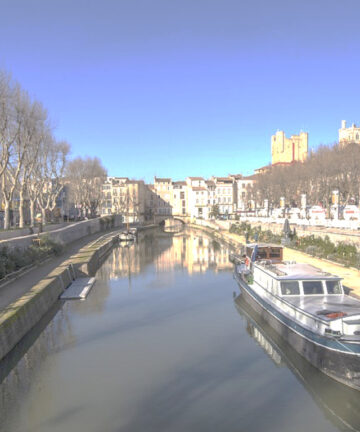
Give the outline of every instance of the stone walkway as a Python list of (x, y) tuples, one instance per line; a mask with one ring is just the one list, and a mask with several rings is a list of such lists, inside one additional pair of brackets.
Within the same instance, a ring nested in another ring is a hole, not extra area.
[[(89, 243), (93, 242), (103, 236), (112, 233), (110, 232), (100, 232), (78, 240), (66, 246), (64, 252), (59, 256), (53, 258), (36, 268), (35, 268), (17, 279), (2, 287), (0, 287), (0, 312), (6, 308), (9, 305), (29, 291), (33, 286), (43, 279), (53, 270), (66, 260), (79, 251), (83, 247)], [(117, 227), (114, 231), (118, 231)]]

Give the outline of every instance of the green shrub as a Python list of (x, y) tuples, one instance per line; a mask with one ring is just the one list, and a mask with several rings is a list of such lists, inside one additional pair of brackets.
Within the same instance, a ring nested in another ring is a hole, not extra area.
[(60, 244), (52, 240), (47, 236), (42, 236), (39, 244), (32, 244), (26, 249), (14, 248), (16, 249), (10, 249), (6, 247), (2, 247), (0, 250), (0, 279), (11, 273), (31, 264), (34, 264), (44, 259), (51, 254), (58, 255), (63, 251), (63, 246)]
[[(344, 265), (360, 268), (360, 254), (355, 245), (342, 242), (340, 242), (336, 245), (332, 242), (328, 236), (323, 237), (317, 237), (313, 235), (302, 237), (297, 237), (297, 233), (294, 229), (290, 238), (290, 243), (289, 247), (302, 251), (310, 255), (340, 263)], [(246, 222), (242, 222), (241, 224), (231, 224), (229, 231), (244, 236), (248, 235), (248, 240), (252, 242), (257, 234), (259, 242), (281, 244), (282, 235), (275, 234), (270, 230), (262, 231), (261, 227), (251, 227), (251, 225)]]

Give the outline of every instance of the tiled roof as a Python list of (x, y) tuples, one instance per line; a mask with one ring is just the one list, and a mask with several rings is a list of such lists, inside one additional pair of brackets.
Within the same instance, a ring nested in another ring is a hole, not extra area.
[(160, 178), (154, 177), (154, 181), (156, 182), (167, 183), (171, 183), (171, 178)]
[(202, 177), (187, 177), (191, 180), (204, 180), (204, 178)]

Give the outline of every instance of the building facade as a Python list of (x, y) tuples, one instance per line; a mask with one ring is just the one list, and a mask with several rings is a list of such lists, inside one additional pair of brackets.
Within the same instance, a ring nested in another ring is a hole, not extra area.
[(236, 196), (236, 192), (235, 188), (236, 184), (232, 177), (212, 177), (212, 179), (215, 184), (215, 195), (220, 215), (227, 216), (232, 215), (236, 210), (236, 202), (235, 200)]
[(289, 138), (286, 137), (284, 131), (277, 131), (276, 134), (271, 137), (272, 165), (281, 164), (288, 164), (299, 161), (299, 162), (303, 162), (307, 159), (308, 153), (308, 133), (302, 132), (298, 135), (293, 135)]
[(342, 119), (341, 127), (339, 130), (339, 143), (341, 147), (343, 147), (350, 143), (355, 143), (360, 145), (360, 127), (359, 127), (354, 124), (353, 123), (351, 127), (346, 127), (346, 121)]
[(123, 222), (141, 222), (145, 219), (146, 189), (144, 182), (141, 180), (130, 180), (125, 177), (108, 177), (104, 184), (102, 186), (102, 198), (101, 215), (118, 214), (123, 215)]

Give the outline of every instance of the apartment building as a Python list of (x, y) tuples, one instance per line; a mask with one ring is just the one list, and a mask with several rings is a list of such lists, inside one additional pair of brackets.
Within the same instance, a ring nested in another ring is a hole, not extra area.
[(187, 213), (190, 217), (209, 219), (208, 191), (206, 183), (204, 178), (200, 177), (186, 177), (186, 183), (188, 192)]
[(235, 212), (239, 212), (244, 211), (249, 209), (251, 197), (251, 189), (257, 176), (247, 176), (245, 177), (240, 174), (236, 174), (228, 176), (234, 179), (235, 206)]
[(176, 182), (172, 182), (172, 214), (179, 216), (186, 216), (187, 214), (188, 189), (185, 181), (178, 181)]
[(154, 190), (158, 198), (158, 203), (157, 214), (163, 216), (172, 216), (172, 211), (173, 191), (172, 182), (171, 178), (160, 178), (154, 177)]
[(235, 182), (233, 178), (229, 177), (212, 177), (212, 180), (215, 184), (215, 195), (218, 207), (219, 207), (219, 213), (222, 215), (232, 215), (234, 212), (236, 207), (235, 196), (236, 198), (235, 189)]
[(142, 222), (145, 217), (145, 204), (146, 188), (144, 182), (141, 180), (130, 180), (125, 177), (108, 177), (102, 186), (102, 198), (101, 213), (102, 215), (115, 214), (122, 214), (124, 218), (124, 222)]

